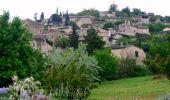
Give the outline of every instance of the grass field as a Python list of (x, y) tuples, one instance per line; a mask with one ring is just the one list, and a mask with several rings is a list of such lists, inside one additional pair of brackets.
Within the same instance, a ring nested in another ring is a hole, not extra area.
[(98, 88), (92, 90), (91, 96), (90, 96), (88, 100), (154, 100), (158, 97), (164, 95), (168, 92), (170, 91), (170, 84), (168, 80), (167, 79), (157, 80), (153, 80), (153, 77), (151, 76), (147, 76), (145, 77), (130, 78), (128, 79), (116, 80), (108, 82), (102, 83), (102, 84), (98, 86)]

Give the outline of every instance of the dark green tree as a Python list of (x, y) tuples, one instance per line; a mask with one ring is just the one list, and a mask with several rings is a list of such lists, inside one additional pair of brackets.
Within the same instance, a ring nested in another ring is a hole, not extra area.
[(17, 74), (21, 79), (29, 76), (33, 76), (37, 79), (39, 76), (43, 68), (43, 59), (41, 54), (37, 51), (32, 48), (30, 43), (31, 37), (31, 33), (26, 29), (21, 20), (17, 17), (15, 17), (12, 21), (11, 23), (9, 20), (9, 13), (7, 12), (3, 12), (5, 13), (1, 16), (0, 17), (0, 53), (1, 51), (0, 56), (0, 87), (5, 86), (7, 86), (12, 82), (11, 77), (15, 74)]
[(168, 36), (166, 35), (164, 36), (159, 37), (157, 36), (153, 37), (150, 43), (150, 48), (147, 59), (145, 62), (149, 67), (151, 71), (155, 74), (165, 74), (166, 70), (166, 67), (168, 56), (170, 53), (169, 51), (170, 49), (168, 45), (169, 44), (167, 38)]
[(105, 43), (100, 36), (99, 37), (95, 29), (91, 27), (87, 32), (87, 36), (85, 38), (85, 42), (87, 45), (87, 50), (89, 54), (92, 54), (94, 50), (101, 49), (102, 49), (105, 44)]
[(78, 15), (83, 16), (93, 16), (97, 18), (101, 17), (100, 16), (100, 12), (98, 10), (92, 9), (84, 9), (84, 10), (78, 13)]
[(44, 13), (42, 12), (40, 16), (40, 20), (43, 21), (44, 19)]
[(134, 8), (132, 14), (134, 16), (139, 16), (141, 14), (141, 10), (136, 8)]
[(57, 38), (55, 42), (56, 47), (58, 47), (65, 48), (69, 46), (69, 38), (63, 36), (58, 38)]
[(114, 23), (110, 22), (106, 22), (103, 26), (103, 29), (114, 28)]
[(155, 32), (159, 32), (164, 30), (163, 29), (165, 28), (165, 25), (161, 23), (154, 23), (149, 25), (149, 30), (151, 33)]
[(65, 16), (65, 26), (68, 26), (70, 21), (69, 15), (67, 10), (67, 12)]
[(99, 71), (99, 74), (103, 81), (104, 80), (111, 80), (115, 78), (118, 71), (119, 61), (119, 60), (116, 56), (112, 55), (111, 50), (112, 49), (100, 49), (102, 50), (98, 50), (94, 51), (94, 56), (98, 62), (98, 64), (102, 69), (103, 70)]
[(56, 14), (52, 14), (50, 18), (51, 18), (52, 23), (56, 25), (60, 23), (62, 23), (62, 19), (61, 16), (60, 16)]
[(111, 5), (110, 6), (110, 7), (108, 11), (110, 13), (112, 13), (116, 11), (117, 9), (117, 5), (113, 4)]
[(122, 11), (125, 15), (126, 17), (130, 17), (132, 15), (130, 14), (131, 12), (129, 7), (125, 7), (127, 8), (122, 9)]
[(77, 25), (73, 24), (72, 29), (72, 34), (70, 36), (70, 46), (74, 48), (75, 49), (79, 48), (78, 47), (78, 44), (79, 36), (77, 32), (76, 31), (76, 26)]

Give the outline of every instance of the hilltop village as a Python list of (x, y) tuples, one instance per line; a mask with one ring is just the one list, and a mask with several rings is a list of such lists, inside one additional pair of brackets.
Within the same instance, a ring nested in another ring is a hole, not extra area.
[[(10, 12), (5, 12), (0, 17), (0, 100), (26, 100), (94, 100), (152, 100), (169, 100), (170, 93), (168, 93), (170, 86), (168, 81), (170, 80), (170, 16), (163, 16), (152, 13), (147, 13), (141, 9), (136, 8), (130, 9), (128, 6), (120, 10), (114, 1), (109, 7), (107, 11), (99, 11), (95, 9), (85, 9), (82, 11), (75, 14), (68, 11), (65, 12), (59, 11), (59, 7), (48, 19), (43, 11), (41, 14), (35, 13), (34, 15), (34, 19), (29, 19), (29, 18), (22, 20), (18, 17), (14, 17), (11, 21), (10, 16)], [(161, 96), (166, 93), (168, 95)]]
[[(69, 37), (69, 36), (72, 32), (72, 23), (76, 23), (76, 32), (78, 33), (79, 37), (79, 42), (84, 42), (84, 36), (88, 35), (87, 34), (87, 30), (91, 27), (92, 27), (96, 30), (97, 34), (101, 37), (105, 43), (105, 47), (112, 48), (112, 53), (120, 57), (126, 58), (127, 57), (134, 58), (138, 59), (139, 64), (140, 63), (144, 60), (146, 55), (145, 54), (143, 50), (135, 46), (128, 44), (129, 43), (117, 42), (123, 37), (133, 37), (137, 34), (135, 33), (150, 35), (149, 28), (148, 26), (150, 22), (150, 17), (148, 14), (139, 12), (136, 16), (132, 16), (128, 15), (128, 11), (130, 10), (128, 7), (124, 9), (124, 13), (122, 12), (118, 12), (117, 9), (117, 5), (114, 3), (110, 5), (110, 9), (107, 11), (98, 12), (98, 11), (93, 9), (87, 10), (86, 11), (97, 13), (94, 16), (90, 15), (76, 14), (69, 14), (68, 11), (64, 14), (63, 15), (60, 11), (60, 15), (57, 8), (57, 12), (50, 17), (51, 18), (45, 19), (44, 18), (44, 13), (41, 14), (41, 16), (40, 20), (37, 20), (37, 15), (34, 16), (35, 20), (27, 19), (23, 20), (29, 30), (33, 33), (34, 33), (32, 39), (32, 46), (35, 48), (40, 50), (41, 52), (46, 53), (50, 52), (56, 46), (49, 44), (54, 42), (61, 37)], [(119, 15), (119, 13), (125, 14), (123, 16)], [(158, 19), (155, 20), (158, 22)]]

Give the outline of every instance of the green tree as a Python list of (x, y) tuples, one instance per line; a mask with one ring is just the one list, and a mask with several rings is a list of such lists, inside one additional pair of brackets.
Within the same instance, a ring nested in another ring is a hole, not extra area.
[(132, 13), (134, 17), (135, 16), (139, 16), (141, 14), (141, 10), (136, 8), (134, 8)]
[(166, 67), (168, 56), (170, 53), (169, 54), (170, 47), (169, 49), (167, 38), (168, 37), (166, 34), (165, 36), (159, 37), (157, 36), (152, 39), (150, 43), (150, 48), (147, 60), (145, 62), (149, 67), (154, 74), (167, 74), (165, 73), (166, 71)]
[(102, 69), (99, 73), (100, 77), (104, 80), (111, 80), (115, 78), (118, 71), (119, 61), (119, 60), (116, 56), (112, 55), (111, 50), (112, 49), (100, 49), (102, 50), (98, 50), (94, 51), (94, 56), (98, 62), (98, 64), (103, 70)]
[(61, 16), (60, 16), (56, 14), (52, 14), (50, 18), (51, 18), (52, 23), (56, 25), (60, 23), (62, 23), (62, 19)]
[(130, 17), (131, 15), (130, 14), (131, 12), (129, 7), (125, 7), (127, 8), (123, 8), (122, 11), (125, 15), (126, 17)]
[(103, 25), (103, 29), (114, 28), (114, 24), (111, 22), (107, 22)]
[(89, 56), (85, 50), (85, 46), (81, 46), (77, 49), (70, 48), (65, 51), (62, 51), (56, 50), (49, 55), (48, 60), (48, 65), (49, 65), (45, 74), (45, 76), (46, 88), (54, 94), (57, 99), (64, 100), (83, 100), (87, 98), (87, 97), (90, 93), (90, 86), (92, 82), (99, 81), (98, 70), (100, 70), (100, 67), (98, 67), (97, 62), (94, 57)]
[(113, 4), (111, 5), (110, 6), (110, 7), (108, 11), (110, 13), (115, 12), (117, 9), (117, 5)]
[(77, 25), (73, 24), (72, 29), (72, 33), (70, 37), (70, 46), (74, 48), (75, 49), (79, 48), (78, 47), (78, 44), (79, 36), (77, 32), (76, 31), (76, 26)]
[(149, 27), (149, 31), (153, 33), (154, 32), (158, 32), (163, 31), (163, 30), (165, 27), (165, 25), (160, 23), (152, 23), (154, 24), (150, 24)]
[(93, 16), (97, 18), (101, 17), (100, 16), (100, 12), (98, 10), (92, 9), (84, 9), (84, 10), (78, 13), (78, 15), (83, 16)]
[(56, 39), (55, 43), (56, 47), (58, 47), (65, 48), (69, 46), (69, 38), (63, 36), (61, 37)]
[(40, 16), (40, 20), (43, 21), (44, 19), (44, 13), (42, 12)]
[(24, 78), (32, 75), (36, 78), (38, 78), (40, 74), (43, 69), (44, 62), (41, 54), (37, 51), (32, 48), (30, 43), (31, 37), (31, 33), (26, 29), (21, 20), (17, 17), (15, 17), (10, 23), (9, 18), (9, 14), (8, 12), (4, 12), (4, 14), (0, 16), (0, 53), (1, 51), (0, 56), (0, 87), (4, 86), (8, 86), (12, 82), (11, 77), (15, 74), (17, 74), (20, 78)]
[(70, 21), (69, 15), (67, 10), (67, 12), (65, 18), (65, 26), (68, 26)]
[(102, 49), (105, 44), (105, 43), (100, 36), (97, 35), (99, 34), (97, 34), (95, 29), (94, 28), (90, 28), (87, 32), (87, 36), (85, 38), (85, 43), (87, 44), (86, 48), (87, 46), (87, 52), (90, 54), (92, 54), (94, 50), (98, 49)]

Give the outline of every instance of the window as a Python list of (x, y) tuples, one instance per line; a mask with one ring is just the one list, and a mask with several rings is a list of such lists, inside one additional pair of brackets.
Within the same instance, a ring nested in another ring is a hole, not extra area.
[(139, 55), (138, 51), (135, 51), (135, 57), (139, 57)]

